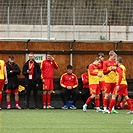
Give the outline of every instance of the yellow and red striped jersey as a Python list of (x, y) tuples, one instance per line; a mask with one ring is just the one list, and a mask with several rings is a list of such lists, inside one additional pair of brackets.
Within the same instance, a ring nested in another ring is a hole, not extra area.
[(108, 60), (104, 62), (103, 65), (103, 70), (105, 83), (115, 83), (116, 81), (116, 74), (117, 76), (116, 71), (117, 70), (111, 71), (111, 67), (117, 68), (116, 61), (114, 60), (110, 61), (112, 60)]
[(90, 64), (88, 69), (89, 81), (89, 85), (95, 84), (99, 84), (99, 77), (97, 76), (98, 74), (98, 66), (97, 66), (94, 64)]
[(121, 84), (126, 84), (127, 86), (126, 75), (126, 70), (125, 66), (121, 64), (121, 65), (118, 66), (117, 71), (117, 82), (116, 82), (119, 87), (120, 85)]

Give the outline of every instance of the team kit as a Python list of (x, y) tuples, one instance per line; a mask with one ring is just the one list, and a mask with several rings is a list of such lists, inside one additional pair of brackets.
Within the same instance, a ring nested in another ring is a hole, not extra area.
[[(81, 75), (82, 82), (83, 84), (81, 92), (79, 92), (78, 87), (78, 80), (77, 76), (73, 72), (73, 66), (71, 65), (66, 66), (66, 73), (62, 74), (60, 81), (61, 90), (60, 91), (60, 95), (64, 105), (61, 108), (65, 110), (70, 108), (71, 109), (77, 109), (76, 104), (80, 94), (84, 103), (83, 106), (83, 111), (86, 112), (90, 103), (94, 100), (95, 108), (96, 112), (99, 112), (111, 114), (115, 114), (120, 113), (115, 110), (115, 107), (119, 108), (122, 101), (126, 101), (128, 105), (130, 110), (127, 114), (133, 114), (133, 108), (131, 100), (128, 96), (128, 87), (126, 79), (126, 69), (124, 65), (123, 66), (123, 61), (122, 57), (117, 56), (117, 55), (114, 51), (110, 51), (108, 60), (104, 60), (104, 53), (99, 53), (98, 55), (91, 64), (87, 65), (86, 72)], [(24, 75), (26, 95), (26, 109), (29, 110), (30, 108), (30, 99), (31, 91), (33, 91), (33, 96), (35, 104), (34, 109), (38, 109), (37, 101), (37, 97), (38, 87), (41, 81), (43, 85), (43, 92), (42, 96), (43, 102), (43, 109), (52, 109), (55, 107), (51, 106), (51, 94), (54, 89), (54, 85), (53, 81), (54, 77), (54, 69), (58, 69), (58, 66), (53, 57), (49, 51), (46, 55), (46, 59), (42, 61), (40, 66), (34, 59), (34, 52), (29, 53), (29, 58), (27, 62), (23, 66), (22, 70), (22, 74)], [(2, 108), (2, 92), (5, 84), (6, 87), (6, 91), (7, 109), (11, 109), (11, 105), (10, 98), (11, 94), (14, 93), (15, 99), (16, 108), (20, 110), (21, 108), (19, 104), (19, 93), (18, 89), (19, 85), (18, 77), (17, 77), (20, 73), (20, 69), (18, 65), (14, 61), (14, 56), (10, 55), (7, 62), (2, 61), (4, 60), (0, 60), (0, 111)], [(70, 106), (67, 105), (68, 100), (71, 96), (72, 102)], [(102, 108), (101, 108), (100, 96), (102, 96)]]

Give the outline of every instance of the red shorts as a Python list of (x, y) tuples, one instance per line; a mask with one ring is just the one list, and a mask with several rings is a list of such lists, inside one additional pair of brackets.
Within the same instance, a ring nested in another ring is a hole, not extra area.
[(128, 96), (128, 92), (127, 89), (128, 91), (128, 86), (124, 84), (120, 85), (119, 89), (118, 90), (117, 92), (115, 87), (113, 94), (116, 94), (122, 96)]
[(100, 93), (100, 89), (99, 84), (94, 84), (96, 85), (89, 85), (90, 93), (90, 94), (94, 94), (99, 95)]
[(99, 81), (99, 84), (100, 90), (104, 90), (104, 83), (106, 82), (102, 81)]
[(105, 93), (109, 93), (107, 94), (113, 93), (115, 86), (116, 88), (116, 83), (106, 83), (104, 84), (105, 88), (104, 86)]
[(13, 90), (7, 89), (6, 92), (7, 94), (16, 93), (18, 92), (18, 89)]
[(0, 91), (2, 91), (4, 87), (4, 80), (2, 79), (0, 79)]
[(53, 79), (44, 79), (43, 90), (50, 91), (52, 91), (54, 89), (53, 84)]

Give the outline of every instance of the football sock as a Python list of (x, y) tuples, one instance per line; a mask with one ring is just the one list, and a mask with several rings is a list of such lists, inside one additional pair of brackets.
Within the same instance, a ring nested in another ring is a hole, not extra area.
[(89, 97), (86, 102), (87, 105), (91, 102), (93, 98), (91, 97)]

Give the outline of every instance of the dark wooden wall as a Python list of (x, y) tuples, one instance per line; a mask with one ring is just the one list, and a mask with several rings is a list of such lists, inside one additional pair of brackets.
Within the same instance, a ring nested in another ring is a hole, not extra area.
[[(72, 42), (74, 43), (68, 42), (29, 42), (28, 45), (28, 51), (26, 51), (26, 42), (11, 42), (1, 41), (0, 44), (0, 59), (7, 61), (9, 55), (14, 55), (15, 57), (15, 61), (20, 67), (22, 71), (23, 64), (24, 64), (26, 60), (25, 57), (26, 57), (25, 54), (31, 52), (29, 51), (33, 51), (35, 53), (44, 53), (44, 54), (49, 51), (53, 52), (53, 55), (55, 59), (59, 66), (59, 70), (55, 70), (55, 78), (60, 78), (61, 75), (65, 72), (66, 72), (66, 67), (70, 62), (70, 55), (72, 52), (73, 56), (73, 61), (72, 59), (74, 69), (73, 70), (74, 73), (80, 78), (82, 73), (84, 72), (87, 65), (93, 62), (93, 61), (99, 52), (104, 52), (105, 54), (105, 60), (108, 59), (108, 52), (111, 50), (115, 50), (116, 46), (116, 43), (114, 42)], [(133, 79), (133, 57), (132, 59), (133, 53), (133, 42), (123, 42), (118, 44), (118, 51), (116, 51), (118, 55), (123, 57), (124, 63), (127, 69), (127, 78), (129, 79)], [(23, 78), (22, 74), (18, 77)], [(72, 49), (71, 51), (70, 49), (70, 45)]]

